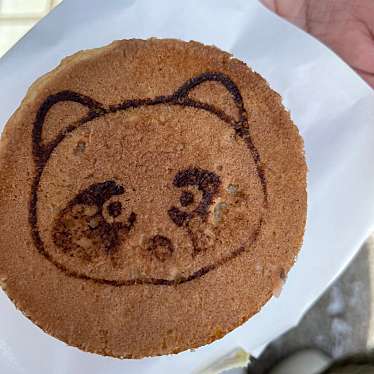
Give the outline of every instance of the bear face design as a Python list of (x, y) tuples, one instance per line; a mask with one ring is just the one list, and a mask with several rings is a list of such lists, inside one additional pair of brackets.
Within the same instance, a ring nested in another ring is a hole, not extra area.
[[(86, 96), (70, 91), (62, 91), (48, 97), (39, 108), (33, 127), (33, 154), (36, 168), (30, 201), (29, 219), (35, 245), (39, 252), (61, 270), (70, 276), (116, 286), (125, 286), (138, 284), (173, 285), (184, 283), (200, 277), (232, 260), (251, 247), (259, 235), (267, 205), (267, 190), (265, 174), (261, 166), (260, 156), (251, 138), (246, 112), (239, 89), (229, 77), (222, 73), (204, 73), (191, 79), (170, 95), (143, 99), (128, 100), (118, 104), (106, 106)], [(88, 110), (82, 118), (64, 127), (51, 141), (43, 141), (43, 130), (50, 110), (60, 103), (72, 103)], [(237, 118), (211, 104), (191, 97), (194, 90), (206, 82), (214, 83), (224, 89), (238, 113)], [(244, 163), (248, 174), (236, 169), (239, 162)]]

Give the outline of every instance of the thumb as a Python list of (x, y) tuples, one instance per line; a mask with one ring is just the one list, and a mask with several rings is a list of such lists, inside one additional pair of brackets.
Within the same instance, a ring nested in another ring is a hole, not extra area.
[(284, 18), (298, 26), (305, 29), (306, 23), (306, 11), (307, 5), (305, 0), (261, 0), (262, 3), (271, 10), (280, 16)]

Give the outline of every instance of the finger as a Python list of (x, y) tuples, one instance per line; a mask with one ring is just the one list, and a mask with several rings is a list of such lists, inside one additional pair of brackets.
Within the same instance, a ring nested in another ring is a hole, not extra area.
[(288, 19), (288, 20), (292, 21), (301, 16), (305, 16), (305, 12), (306, 2), (305, 0), (274, 0), (279, 14), (283, 17)]
[(271, 10), (275, 12), (276, 13), (277, 13), (276, 4), (275, 5), (275, 0), (261, 0), (262, 3)]
[(356, 1), (355, 4), (355, 13), (357, 14), (357, 18), (361, 20), (365, 23), (367, 30), (368, 34), (370, 35), (374, 43), (374, 2), (371, 0), (366, 0), (362, 1)]
[(370, 73), (359, 69), (355, 69), (358, 74), (374, 89), (374, 73)]
[(280, 16), (284, 18), (302, 28), (305, 28), (306, 0), (261, 0), (264, 4), (266, 6)]
[(361, 28), (361, 23), (357, 23), (355, 28), (351, 29), (348, 27), (345, 28), (345, 33), (343, 34), (344, 29), (338, 30), (343, 35), (339, 37), (339, 33), (332, 34), (327, 37), (320, 38), (346, 61), (350, 65), (355, 69), (359, 69), (362, 73), (369, 74), (374, 74), (374, 40), (366, 31), (364, 27)]

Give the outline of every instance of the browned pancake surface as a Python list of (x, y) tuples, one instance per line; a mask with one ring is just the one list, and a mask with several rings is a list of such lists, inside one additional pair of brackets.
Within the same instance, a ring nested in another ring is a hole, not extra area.
[(278, 95), (271, 90), (263, 79), (244, 64), (216, 48), (173, 40), (132, 40), (116, 42), (105, 48), (77, 53), (34, 84), (18, 110), (9, 121), (3, 134), (0, 152), (1, 197), (0, 278), (6, 292), (21, 310), (44, 330), (68, 343), (89, 351), (120, 357), (141, 357), (176, 352), (208, 343), (224, 335), (256, 313), (282, 283), (300, 248), (306, 218), (306, 170), (301, 139)]

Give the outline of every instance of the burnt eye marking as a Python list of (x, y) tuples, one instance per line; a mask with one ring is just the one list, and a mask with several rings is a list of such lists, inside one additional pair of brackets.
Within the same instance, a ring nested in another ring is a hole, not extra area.
[(123, 186), (119, 185), (114, 181), (111, 180), (100, 183), (97, 183), (92, 185), (78, 194), (70, 203), (74, 205), (76, 204), (95, 205), (99, 208), (102, 208), (103, 204), (111, 197), (116, 195), (120, 195), (124, 194), (124, 190)]
[[(207, 216), (209, 207), (218, 191), (221, 183), (219, 176), (213, 172), (198, 168), (189, 168), (178, 172), (174, 178), (173, 183), (174, 187), (181, 188), (191, 186), (195, 186), (202, 193), (202, 197), (196, 208), (191, 212), (186, 212), (174, 206), (169, 209), (168, 212), (170, 219), (178, 226), (182, 226), (189, 222), (193, 217), (198, 216), (205, 220)], [(194, 197), (192, 193), (188, 191), (183, 191), (180, 200), (181, 207), (186, 207), (194, 202)]]
[(180, 198), (180, 203), (182, 207), (186, 207), (190, 205), (194, 202), (194, 196), (192, 192), (188, 191), (183, 191)]
[[(60, 213), (55, 221), (53, 229), (53, 238), (54, 242), (64, 253), (68, 253), (72, 257), (77, 257), (89, 260), (103, 253), (109, 255), (115, 253), (121, 241), (121, 234), (130, 232), (136, 221), (136, 217), (135, 213), (131, 213), (126, 222), (108, 222), (105, 218), (104, 211), (104, 205), (111, 197), (124, 194), (125, 190), (122, 186), (113, 181), (104, 181), (106, 182), (94, 184), (79, 193), (76, 197), (72, 199)], [(117, 218), (122, 212), (122, 204), (118, 201), (113, 201), (107, 206), (107, 210), (110, 217)]]
[(121, 215), (122, 211), (122, 206), (121, 202), (117, 201), (110, 203), (108, 207), (107, 206), (108, 213), (111, 217), (115, 218)]
[[(197, 168), (188, 168), (177, 173), (173, 181), (173, 185), (178, 188), (188, 187), (192, 186), (197, 188), (202, 195), (200, 201), (194, 210), (190, 211), (186, 211), (175, 206), (171, 207), (168, 211), (169, 216), (176, 225), (185, 229), (192, 243), (193, 251), (192, 255), (194, 256), (209, 248), (214, 242), (214, 238), (208, 238), (198, 226), (207, 219), (209, 207), (212, 203), (214, 198), (218, 192), (221, 184), (219, 176), (213, 172)], [(183, 190), (180, 198), (180, 202), (182, 209), (194, 203), (194, 195), (192, 192)], [(199, 220), (194, 222), (192, 220), (196, 217), (200, 218), (200, 224)]]

